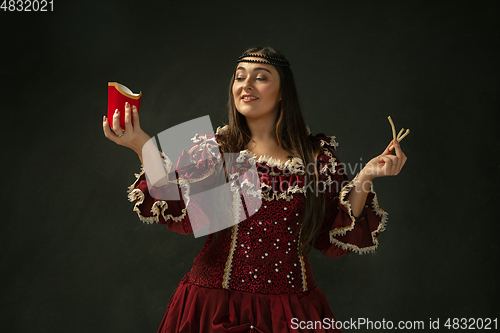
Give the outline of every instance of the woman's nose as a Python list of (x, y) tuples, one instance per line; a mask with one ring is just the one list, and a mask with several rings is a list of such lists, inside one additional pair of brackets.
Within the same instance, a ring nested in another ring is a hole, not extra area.
[(247, 77), (243, 83), (243, 89), (251, 89), (249, 90), (253, 89), (252, 81), (248, 78)]

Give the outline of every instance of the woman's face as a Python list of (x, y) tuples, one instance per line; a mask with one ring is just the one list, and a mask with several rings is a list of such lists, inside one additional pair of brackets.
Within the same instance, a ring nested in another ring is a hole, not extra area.
[[(238, 111), (247, 118), (268, 118), (275, 122), (278, 105), (280, 98), (280, 79), (279, 74), (275, 68), (271, 65), (256, 63), (248, 63), (242, 62), (238, 64), (235, 74), (235, 79), (233, 83), (232, 90), (235, 105)], [(258, 60), (263, 59), (250, 57), (247, 59)]]

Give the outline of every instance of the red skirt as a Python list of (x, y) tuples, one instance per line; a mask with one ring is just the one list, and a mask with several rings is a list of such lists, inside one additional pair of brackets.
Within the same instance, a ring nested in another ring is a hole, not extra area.
[(179, 285), (170, 301), (163, 319), (157, 333), (199, 332), (208, 333), (231, 332), (235, 333), (242, 332), (331, 332), (340, 333), (341, 329), (334, 329), (334, 318), (323, 292), (317, 287), (306, 292), (295, 294), (265, 294), (223, 289), (214, 289), (197, 286), (190, 283), (187, 274)]

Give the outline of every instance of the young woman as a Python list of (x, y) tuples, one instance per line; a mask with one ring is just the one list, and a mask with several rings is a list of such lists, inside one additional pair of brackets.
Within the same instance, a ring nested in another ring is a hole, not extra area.
[[(192, 269), (182, 280), (170, 302), (158, 332), (287, 332), (291, 331), (340, 332), (324, 295), (315, 283), (307, 255), (308, 246), (314, 246), (332, 259), (352, 252), (365, 253), (374, 251), (378, 245), (377, 234), (385, 229), (387, 214), (380, 208), (371, 184), (374, 178), (398, 174), (407, 160), (397, 140), (391, 141), (383, 153), (370, 161), (350, 183), (334, 152), (337, 146), (334, 138), (319, 134), (314, 136), (309, 133), (303, 119), (290, 66), (283, 54), (270, 47), (248, 49), (238, 60), (230, 85), (228, 106), (229, 124), (217, 130), (216, 137), (208, 135), (195, 135), (193, 149), (181, 156), (192, 161), (204, 156), (203, 165), (195, 165), (193, 169), (178, 176), (194, 183), (200, 179), (208, 179), (219, 170), (224, 158), (212, 148), (217, 147), (222, 153), (238, 153), (237, 157), (227, 172), (231, 175), (248, 167), (248, 161), (256, 161), (257, 171), (245, 177), (257, 177), (262, 188), (253, 190), (252, 195), (262, 203), (255, 213), (238, 224), (209, 236)], [(193, 230), (184, 201), (163, 201), (150, 195), (143, 170), (129, 190), (129, 199), (135, 202), (134, 210), (143, 221), (161, 223), (180, 234), (192, 234)], [(115, 112), (112, 132), (105, 116), (103, 122), (105, 136), (116, 143), (133, 149), (142, 161), (142, 147), (151, 138), (140, 128), (138, 111), (125, 105), (125, 132), (117, 125), (119, 113)], [(179, 191), (175, 186), (165, 186), (165, 190)], [(252, 202), (246, 202), (246, 209), (252, 208)], [(391, 144), (395, 149), (396, 155), (392, 155)], [(255, 184), (251, 179), (245, 184)]]

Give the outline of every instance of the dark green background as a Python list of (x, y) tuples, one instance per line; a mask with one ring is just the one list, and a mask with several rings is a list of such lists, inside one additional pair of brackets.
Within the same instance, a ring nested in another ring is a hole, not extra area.
[(267, 43), (283, 50), (292, 64), (307, 123), (313, 132), (337, 136), (339, 161), (349, 163), (365, 162), (382, 152), (393, 135), (386, 117), (391, 114), (397, 128), (410, 128), (412, 132), (401, 144), (409, 160), (399, 176), (374, 180), (381, 207), (389, 212), (388, 229), (379, 236), (380, 245), (375, 254), (331, 259), (314, 250), (310, 254), (316, 281), (324, 292), (337, 319), (418, 320), (441, 319), (441, 324), (449, 317), (484, 318), (498, 316), (499, 203), (498, 78), (500, 5), (496, 1), (313, 1), (252, 2), (80, 1), (55, 1), (53, 13), (0, 13), (0, 97), (2, 148), (1, 276), (0, 323), (4, 332), (155, 332), (165, 311), (169, 297), (184, 274), (188, 272), (204, 240), (177, 235), (160, 225), (141, 224), (125, 194), (141, 164), (134, 153), (104, 138), (101, 122), (107, 106), (107, 81), (118, 81), (143, 94), (140, 117), (143, 129), (151, 135), (188, 120), (209, 114), (215, 127), (224, 124), (228, 84), (238, 55), (248, 47)]

